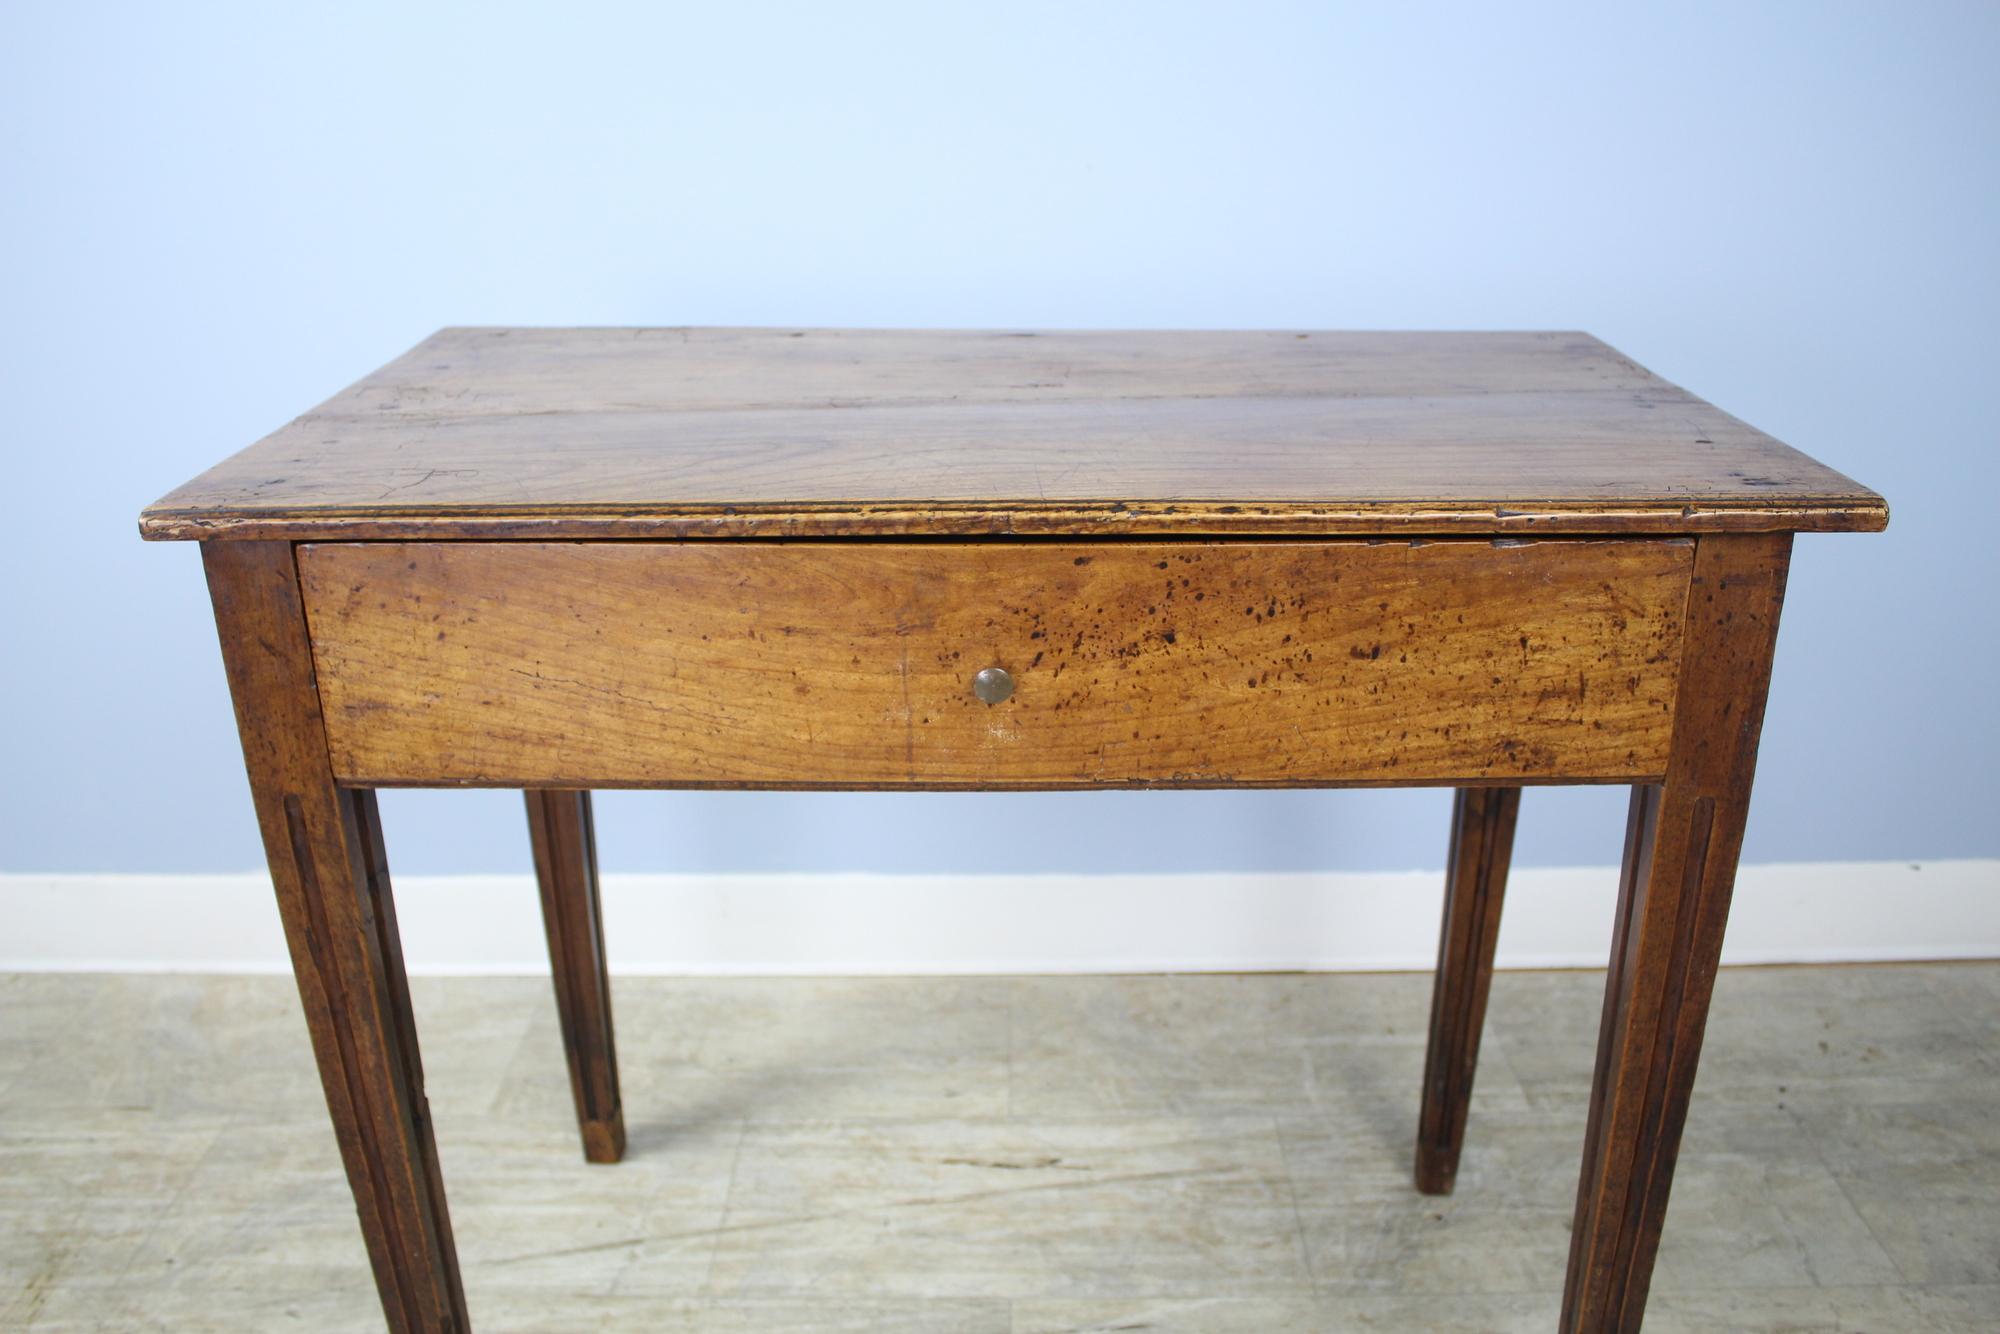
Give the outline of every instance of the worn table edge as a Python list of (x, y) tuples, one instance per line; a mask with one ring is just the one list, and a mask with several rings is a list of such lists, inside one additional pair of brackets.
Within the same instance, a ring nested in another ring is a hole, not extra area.
[(148, 507), (139, 517), (140, 537), (150, 541), (236, 539), (516, 540), (910, 537), (1115, 536), (1245, 537), (1379, 535), (1656, 534), (1718, 532), (1874, 532), (1887, 527), (1889, 505), (1872, 491), (1823, 497), (1790, 498), (1781, 505), (1675, 498), (1608, 504), (1578, 500), (1520, 501), (1509, 507), (1413, 500), (1315, 505), (1296, 502), (995, 503), (937, 501), (915, 506), (815, 502), (786, 505), (663, 505), (655, 508), (492, 506), (420, 510), (322, 507), (285, 509)]

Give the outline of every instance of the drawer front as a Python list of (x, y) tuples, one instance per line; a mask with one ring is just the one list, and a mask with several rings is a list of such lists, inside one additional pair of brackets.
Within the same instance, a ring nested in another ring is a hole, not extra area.
[[(1693, 551), (1686, 540), (877, 544), (398, 543), (300, 545), (298, 557), (335, 774), (351, 783), (523, 786), (1072, 787), (1141, 784), (1190, 786), (1640, 779), (1664, 771)], [(975, 695), (973, 676), (989, 666), (1007, 672), (1013, 692), (995, 703)]]

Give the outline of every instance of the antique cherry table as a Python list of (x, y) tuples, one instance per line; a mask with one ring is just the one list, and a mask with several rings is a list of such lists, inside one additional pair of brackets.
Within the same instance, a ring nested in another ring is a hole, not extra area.
[(374, 791), (387, 785), (523, 788), (585, 1156), (614, 1162), (624, 1146), (588, 794), (591, 788), (1097, 789), (1115, 787), (1446, 785), (1458, 788), (1416, 1157), (1419, 1190), (1450, 1191), (1463, 1135), (1521, 786), (1614, 782), (1634, 787), (1562, 1317), (1567, 1330), (1630, 1330), (1640, 1325), (1723, 937), (1794, 532), (1882, 529), (1883, 499), (1578, 333), (1056, 333), (496, 328), (447, 330), (145, 510), (146, 538), (199, 539), (272, 876), (319, 1067), (389, 1325), (401, 1331), (469, 1328), (424, 1090)]

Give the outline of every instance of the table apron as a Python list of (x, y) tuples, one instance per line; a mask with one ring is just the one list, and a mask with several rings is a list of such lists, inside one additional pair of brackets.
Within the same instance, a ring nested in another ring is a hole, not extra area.
[[(302, 543), (296, 550), (330, 755), (337, 780), (350, 785), (1023, 789), (1653, 781), (1666, 770), (1695, 546), (1683, 538), (1162, 542)], [(972, 676), (990, 666), (1008, 673), (1013, 693), (993, 704), (974, 696)]]

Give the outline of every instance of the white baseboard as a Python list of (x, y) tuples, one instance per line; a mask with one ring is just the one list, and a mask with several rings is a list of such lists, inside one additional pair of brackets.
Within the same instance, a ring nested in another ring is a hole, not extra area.
[[(1376, 873), (913, 876), (855, 874), (606, 876), (604, 910), (613, 969), (624, 974), (928, 974), (1427, 969), (1435, 963), (1442, 871)], [(289, 964), (264, 874), (214, 875), (0, 875), (0, 971), (286, 972)], [(1724, 963), (1822, 962), (2000, 957), (2000, 859), (1756, 865), (1739, 873)], [(410, 970), (422, 974), (534, 974), (548, 971), (532, 879), (518, 876), (398, 876), (394, 891)], [(1516, 868), (1510, 880), (1499, 950), (1501, 968), (1600, 967), (1606, 961), (1617, 878), (1614, 868)]]

